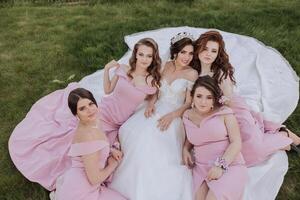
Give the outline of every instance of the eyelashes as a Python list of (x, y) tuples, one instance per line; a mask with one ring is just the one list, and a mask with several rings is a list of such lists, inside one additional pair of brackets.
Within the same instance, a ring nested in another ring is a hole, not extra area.
[[(142, 56), (140, 57), (146, 56), (142, 53), (139, 53), (138, 56)], [(146, 55), (147, 58), (152, 58), (154, 56), (150, 55)]]

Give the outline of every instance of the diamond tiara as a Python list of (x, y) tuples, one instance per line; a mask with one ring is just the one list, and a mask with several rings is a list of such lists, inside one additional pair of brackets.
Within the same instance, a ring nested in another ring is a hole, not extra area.
[(192, 40), (193, 42), (194, 40), (193, 35), (189, 33), (185, 32), (182, 32), (175, 35), (175, 36), (171, 38), (171, 45), (172, 45), (180, 40), (184, 38), (188, 38)]

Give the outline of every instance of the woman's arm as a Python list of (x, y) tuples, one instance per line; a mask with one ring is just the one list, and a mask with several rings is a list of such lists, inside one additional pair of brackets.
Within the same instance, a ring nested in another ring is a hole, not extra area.
[(188, 140), (186, 136), (185, 137), (185, 141), (182, 152), (182, 157), (184, 165), (185, 165), (190, 168), (192, 168), (194, 164), (194, 163), (191, 152), (193, 146)]
[(118, 163), (114, 158), (110, 157), (109, 158), (108, 164), (105, 168), (101, 169), (99, 168), (100, 156), (100, 151), (98, 151), (91, 154), (86, 155), (82, 156), (82, 158), (84, 166), (88, 180), (92, 186), (93, 185), (99, 184), (105, 181), (113, 172), (118, 165)]
[(118, 63), (114, 60), (111, 61), (105, 65), (104, 69), (104, 73), (103, 84), (105, 94), (110, 94), (114, 89), (118, 80), (118, 76), (116, 75), (115, 74), (111, 80), (110, 79), (109, 74), (109, 70), (113, 67), (120, 67), (120, 64)]
[(224, 120), (227, 130), (229, 138), (230, 144), (227, 148), (225, 152), (222, 157), (225, 159), (227, 164), (230, 165), (234, 160), (238, 154), (239, 153), (240, 153), (242, 145), (239, 127), (238, 123), (234, 115), (232, 114), (228, 115), (226, 115), (224, 116)]
[(146, 118), (151, 117), (152, 115), (155, 111), (155, 104), (158, 98), (158, 92), (154, 93), (156, 94), (151, 95), (151, 96), (148, 101), (147, 104), (147, 106), (146, 106), (144, 114)]
[[(238, 154), (241, 150), (242, 143), (241, 140), (239, 128), (238, 123), (234, 115), (230, 114), (232, 115), (227, 115), (224, 117), (224, 121), (228, 134), (230, 143), (221, 158), (216, 158), (216, 165), (211, 168), (208, 173), (207, 177), (209, 181), (219, 179), (222, 175), (224, 171), (224, 166), (227, 170), (227, 168), (235, 159)], [(218, 166), (218, 165), (222, 165), (223, 166)]]

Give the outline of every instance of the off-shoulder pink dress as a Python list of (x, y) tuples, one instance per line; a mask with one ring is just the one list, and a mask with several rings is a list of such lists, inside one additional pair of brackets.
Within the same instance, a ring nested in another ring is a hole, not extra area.
[(93, 185), (89, 183), (83, 163), (81, 156), (87, 155), (92, 153), (99, 152), (99, 168), (102, 169), (106, 166), (106, 162), (109, 155), (110, 147), (108, 142), (104, 140), (98, 140), (94, 141), (91, 141), (79, 143), (75, 143), (71, 145), (68, 155), (71, 157), (72, 162), (71, 166), (64, 174), (61, 178), (61, 182), (60, 186), (57, 190), (55, 199), (58, 200), (121, 200), (125, 200), (125, 198), (115, 191), (110, 189), (106, 187), (104, 183)]
[(222, 107), (220, 110), (205, 118), (201, 122), (199, 127), (192, 122), (188, 117), (187, 111), (184, 113), (183, 120), (188, 141), (194, 145), (195, 159), (195, 165), (193, 169), (192, 168), (194, 192), (198, 190), (202, 183), (206, 182), (209, 188), (214, 194), (218, 200), (238, 200), (242, 199), (243, 194), (248, 178), (247, 171), (242, 154), (240, 153), (236, 156), (235, 160), (231, 163), (227, 172), (226, 172), (217, 180), (207, 181), (207, 175), (209, 171), (214, 165), (215, 160), (223, 155), (230, 143), (227, 130), (222, 116), (229, 114), (233, 114), (233, 111), (227, 107)]

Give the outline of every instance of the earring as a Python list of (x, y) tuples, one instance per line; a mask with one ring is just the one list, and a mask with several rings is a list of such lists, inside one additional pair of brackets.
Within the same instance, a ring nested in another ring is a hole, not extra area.
[(174, 56), (173, 61), (175, 61), (177, 57), (177, 54), (174, 54), (173, 58)]

